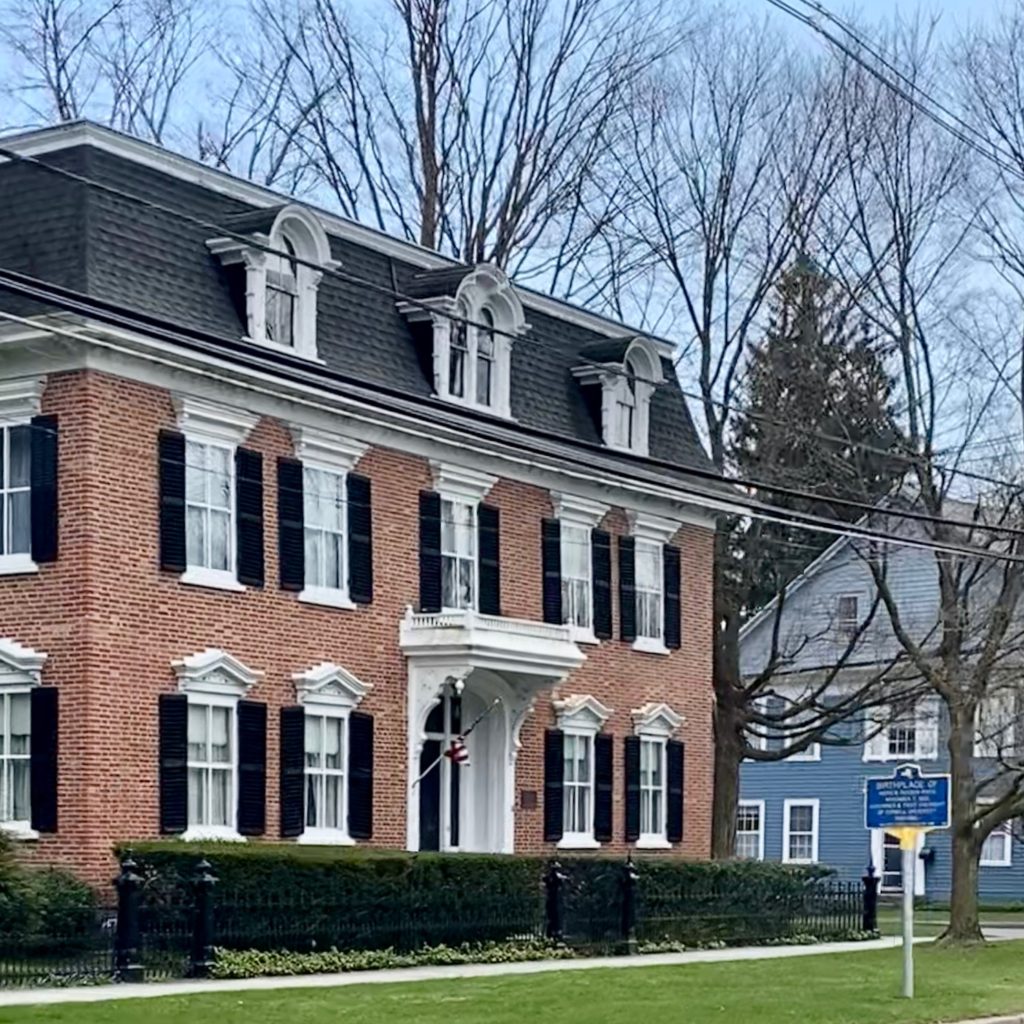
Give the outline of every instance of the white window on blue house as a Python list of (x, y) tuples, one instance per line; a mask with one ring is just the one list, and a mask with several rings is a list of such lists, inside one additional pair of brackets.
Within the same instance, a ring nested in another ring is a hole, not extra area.
[(738, 805), (735, 854), (740, 859), (764, 860), (764, 801), (745, 801), (741, 800)]
[(1012, 821), (1004, 821), (995, 827), (984, 840), (980, 854), (979, 863), (980, 867), (1012, 867)]
[(984, 758), (1005, 758), (1015, 752), (1015, 726), (1017, 714), (1017, 706), (1016, 693), (1010, 689), (989, 694), (982, 700), (977, 709), (974, 745), (974, 756)]
[(784, 803), (783, 830), (783, 863), (812, 864), (818, 862), (819, 832), (819, 801), (815, 799), (786, 799)]
[(884, 705), (868, 711), (865, 721), (865, 742), (863, 760), (868, 761), (907, 761), (934, 760), (938, 755), (938, 738), (939, 706), (937, 698), (926, 698), (905, 709), (894, 709)]

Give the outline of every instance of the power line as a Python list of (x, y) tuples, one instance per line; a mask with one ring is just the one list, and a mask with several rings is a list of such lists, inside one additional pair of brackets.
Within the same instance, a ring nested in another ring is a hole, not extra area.
[[(774, 505), (756, 498), (738, 499), (740, 492), (698, 490), (677, 479), (671, 479), (667, 486), (685, 499), (697, 499), (711, 510), (750, 517), (839, 536), (848, 536), (969, 557), (1024, 564), (1024, 556), (927, 538), (903, 537), (868, 526), (862, 522), (846, 523), (827, 517)], [(152, 324), (132, 323), (129, 317), (89, 308), (88, 303), (72, 302), (44, 289), (25, 286), (12, 287), (9, 281), (5, 287), (72, 312), (118, 321), (135, 329), (163, 335), (192, 347), (208, 351), (210, 346), (196, 345), (195, 340), (165, 328), (154, 329)], [(119, 346), (78, 332), (39, 323), (32, 319), (1, 311), (0, 318), (61, 336), (115, 348)], [(686, 469), (665, 461), (647, 459), (646, 464), (721, 484), (731, 482), (715, 473)], [(591, 461), (567, 453), (556, 456), (562, 463), (582, 467), (591, 478), (595, 467)], [(616, 467), (614, 480), (649, 487), (653, 481)], [(230, 377), (219, 377), (214, 373), (205, 371), (208, 375), (231, 385), (261, 392), (265, 390)], [(532, 456), (534, 452), (530, 446), (515, 440), (502, 441), (515, 450), (524, 450)], [(532, 428), (531, 433), (565, 443), (564, 439)], [(378, 401), (370, 400), (371, 407), (387, 408)], [(949, 521), (951, 525), (961, 529), (967, 524)], [(880, 511), (872, 506), (867, 506), (870, 512)], [(903, 513), (893, 512), (898, 518)]]

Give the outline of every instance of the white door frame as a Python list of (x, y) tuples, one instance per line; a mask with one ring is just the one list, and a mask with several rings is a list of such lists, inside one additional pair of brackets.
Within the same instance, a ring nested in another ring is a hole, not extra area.
[[(926, 865), (919, 855), (923, 847), (926, 833), (922, 832), (918, 835), (915, 849), (914, 896), (924, 896), (926, 892), (926, 882), (925, 875)], [(879, 878), (880, 892), (884, 866), (884, 829), (871, 829), (871, 855), (876, 874)], [(886, 890), (890, 893), (895, 890)]]

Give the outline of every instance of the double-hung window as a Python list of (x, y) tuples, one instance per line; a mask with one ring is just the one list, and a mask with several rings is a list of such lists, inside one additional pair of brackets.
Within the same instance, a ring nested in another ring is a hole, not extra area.
[(13, 690), (0, 693), (0, 822), (21, 829), (28, 829), (31, 817), (30, 784), (31, 701), (29, 691)]
[(1012, 841), (1011, 824), (1008, 820), (995, 827), (989, 834), (983, 842), (979, 862), (980, 866), (1009, 867), (1012, 863)]
[(561, 567), (561, 600), (563, 623), (589, 632), (593, 627), (592, 563), (591, 531), (588, 527), (563, 521), (560, 528)]
[(740, 801), (738, 806), (735, 853), (738, 858), (754, 860), (764, 860), (764, 801)]
[(490, 407), (493, 401), (493, 390), (494, 368), (496, 353), (494, 316), (489, 308), (485, 307), (480, 310), (479, 319), (482, 326), (477, 328), (476, 377), (476, 401), (479, 406)]
[(233, 701), (221, 703), (190, 697), (188, 708), (188, 824), (191, 828), (235, 831), (235, 709)]
[(287, 236), (282, 236), (281, 245), (288, 256), (269, 255), (266, 276), (266, 336), (268, 341), (290, 348), (294, 348), (296, 336), (296, 315), (298, 303), (297, 268), (295, 248)]
[(186, 438), (186, 556), (189, 569), (209, 570), (214, 573), (234, 576), (235, 569), (234, 530), (234, 449), (228, 446)]
[(666, 839), (666, 741), (662, 739), (640, 738), (640, 842)]
[(819, 804), (817, 799), (810, 800), (786, 799), (784, 806), (783, 863), (809, 864), (818, 862), (819, 826)]
[(305, 583), (307, 587), (343, 593), (347, 591), (346, 538), (347, 510), (345, 473), (306, 465), (303, 469), (303, 500), (304, 510)]
[(347, 833), (346, 780), (347, 746), (347, 718), (339, 714), (323, 713), (320, 709), (307, 708), (305, 715), (305, 824), (307, 830), (326, 831), (342, 834)]
[(0, 427), (0, 558), (29, 555), (31, 544), (30, 503), (31, 497), (30, 462), (31, 442), (31, 427), (28, 423)]
[(938, 755), (938, 702), (933, 699), (924, 699), (904, 709), (882, 706), (870, 710), (866, 715), (864, 760), (934, 760)]
[(594, 736), (589, 733), (577, 733), (566, 731), (563, 740), (563, 845), (579, 839), (589, 842), (593, 841), (594, 823)]
[(635, 554), (636, 638), (660, 644), (664, 635), (663, 587), (664, 583), (662, 544), (640, 538), (636, 540)]
[(441, 502), (442, 600), (444, 609), (475, 609), (477, 605), (478, 579), (477, 548), (477, 510), (475, 505), (469, 502), (445, 498)]

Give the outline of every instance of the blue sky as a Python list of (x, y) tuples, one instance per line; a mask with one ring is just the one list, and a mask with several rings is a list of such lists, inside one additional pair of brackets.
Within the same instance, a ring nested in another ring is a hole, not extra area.
[[(920, 3), (915, 0), (865, 0), (852, 4), (836, 0), (822, 0), (823, 5), (836, 14), (862, 23), (889, 21), (897, 11), (910, 19), (918, 9), (926, 13), (938, 15), (941, 34), (954, 34), (974, 21), (984, 21), (995, 17), (1002, 5), (996, 0), (924, 0)], [(792, 24), (795, 31), (809, 34), (811, 30), (798, 25), (781, 12), (775, 11), (774, 16)], [(794, 0), (792, 5), (797, 8), (805, 7), (799, 0)]]

